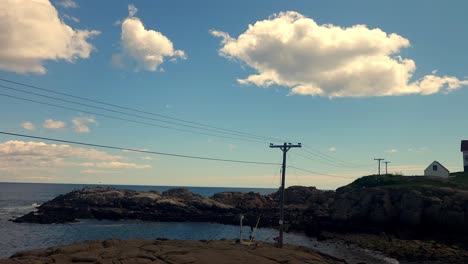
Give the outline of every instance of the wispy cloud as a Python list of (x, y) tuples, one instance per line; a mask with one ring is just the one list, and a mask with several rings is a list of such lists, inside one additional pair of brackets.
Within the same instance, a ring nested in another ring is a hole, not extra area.
[(94, 117), (85, 116), (81, 116), (73, 119), (72, 120), (73, 128), (76, 133), (88, 133), (92, 130), (90, 130), (90, 126), (91, 124), (95, 124), (97, 123)]
[(237, 145), (232, 144), (228, 144), (228, 147), (230, 151), (232, 151), (236, 149), (237, 149)]
[(12, 168), (18, 170), (32, 168), (49, 168), (72, 167), (83, 167), (91, 169), (149, 169), (153, 167), (146, 164), (139, 164), (127, 161), (128, 158), (122, 156), (114, 155), (105, 152), (90, 148), (83, 148), (66, 145), (49, 144), (41, 142), (7, 141), (0, 144), (0, 168)]
[(390, 154), (394, 154), (398, 152), (398, 150), (396, 149), (389, 149), (385, 151), (386, 153)]
[(51, 119), (48, 119), (44, 121), (43, 126), (44, 128), (51, 129), (61, 129), (65, 127), (66, 125), (66, 123), (65, 122)]
[(422, 153), (427, 151), (429, 149), (426, 147), (410, 147), (409, 149), (408, 147), (408, 152), (418, 153)]
[(121, 162), (113, 161), (111, 162), (93, 162), (73, 163), (68, 163), (71, 165), (82, 167), (93, 167), (97, 168), (114, 169), (149, 169), (153, 167), (151, 165), (141, 164), (132, 163), (126, 162)]
[(61, 15), (63, 16), (63, 18), (67, 19), (76, 23), (79, 23), (80, 21), (79, 19), (73, 16), (71, 16), (66, 14)]
[(117, 171), (103, 170), (87, 169), (85, 170), (80, 171), (80, 174), (107, 174), (105, 175), (112, 174), (118, 174), (123, 172), (121, 171)]
[(336, 147), (333, 146), (329, 148), (328, 151), (332, 152), (336, 152), (337, 148), (336, 150)]
[(34, 124), (28, 121), (29, 122), (25, 122), (21, 124), (21, 127), (27, 130), (35, 130), (36, 128)]
[(77, 8), (79, 7), (77, 3), (75, 1), (71, 0), (58, 0), (57, 2), (56, 0), (56, 4), (64, 8)]

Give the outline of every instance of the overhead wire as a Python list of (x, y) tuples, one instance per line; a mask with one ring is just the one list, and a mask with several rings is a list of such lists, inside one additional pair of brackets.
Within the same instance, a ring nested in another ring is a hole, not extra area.
[[(185, 132), (244, 141), (250, 142), (265, 143), (267, 139), (275, 142), (282, 141), (287, 142), (288, 140), (278, 138), (261, 136), (236, 130), (222, 128), (198, 122), (194, 122), (189, 120), (163, 115), (134, 108), (108, 103), (103, 101), (97, 100), (44, 88), (37, 86), (1, 78), (1, 81), (51, 93), (94, 103), (131, 111), (143, 114), (155, 116), (175, 121), (187, 123), (193, 125), (188, 125), (159, 119), (142, 116), (106, 108), (91, 105), (50, 96), (1, 85), (3, 88), (56, 100), (64, 102), (71, 103), (92, 108), (116, 113), (170, 124), (180, 126), (222, 134), (227, 134), (245, 138), (237, 138), (229, 136), (225, 136), (196, 131), (164, 126), (117, 117), (101, 114), (91, 112), (52, 104), (3, 94), (0, 95), (25, 101), (28, 101), (40, 104), (52, 106), (73, 111), (82, 112), (119, 120), (148, 125)], [(303, 147), (301, 150), (321, 159), (334, 166), (355, 167), (363, 167), (368, 165), (356, 164), (342, 160), (322, 152), (302, 143)]]
[(209, 157), (190, 155), (172, 153), (143, 150), (131, 148), (122, 147), (106, 145), (89, 143), (67, 140), (53, 138), (47, 137), (42, 137), (23, 134), (0, 131), (0, 134), (19, 137), (37, 139), (55, 142), (71, 144), (88, 146), (101, 148), (118, 150), (157, 155), (193, 159), (214, 161), (236, 163), (254, 164), (261, 165), (273, 165), (277, 166), (282, 164), (273, 163), (269, 162), (253, 161), (241, 160), (228, 159)]
[(6, 86), (0, 84), (0, 88), (11, 90), (27, 94), (55, 100), (78, 105), (111, 112), (125, 115), (154, 121), (159, 122), (186, 127), (196, 129), (208, 131), (218, 133), (227, 134), (250, 138), (261, 139), (261, 137), (245, 136), (234, 133), (228, 132), (221, 132), (217, 130), (213, 129), (198, 127), (164, 120), (153, 118), (140, 115), (132, 114), (116, 110), (91, 105), (77, 102), (50, 96), (36, 93), (15, 88)]
[(159, 125), (151, 123), (139, 121), (126, 118), (118, 117), (100, 113), (93, 112), (85, 110), (68, 107), (49, 103), (39, 101), (31, 99), (10, 95), (0, 93), (0, 97), (1, 96), (7, 97), (23, 101), (33, 102), (34, 103), (51, 106), (67, 110), (85, 113), (93, 115), (100, 116), (117, 120), (125, 121), (140, 124), (152, 126), (167, 129), (184, 132), (190, 133), (210, 136), (222, 138), (226, 138), (236, 140), (266, 144), (264, 143), (266, 142), (257, 140), (249, 139), (238, 138), (227, 136), (219, 135), (208, 133), (198, 131), (194, 131), (185, 129), (171, 127), (167, 126)]
[[(349, 167), (367, 167), (371, 165), (369, 164), (355, 164), (348, 162), (341, 161), (338, 159), (314, 149), (310, 147), (306, 146), (306, 149), (302, 148), (300, 149), (303, 151), (309, 154), (319, 158), (327, 161), (331, 164), (336, 166)], [(310, 149), (314, 150), (314, 152), (310, 150)]]
[(350, 177), (335, 175), (323, 173), (309, 170), (300, 168), (299, 167), (291, 166), (287, 166), (288, 168), (292, 168), (297, 170), (314, 174), (319, 175), (331, 177), (343, 178), (348, 179), (356, 179), (356, 177)]
[(49, 89), (43, 88), (38, 86), (27, 84), (6, 79), (0, 77), (0, 81), (2, 81), (18, 85), (48, 92), (60, 95), (82, 100), (95, 103), (132, 111), (140, 113), (164, 118), (192, 124), (211, 128), (240, 134), (253, 137), (262, 138), (266, 140), (281, 141), (285, 141), (277, 138), (260, 136), (253, 134), (231, 129), (227, 129), (198, 122), (194, 122), (189, 120), (173, 117), (166, 115), (159, 114), (152, 112), (144, 111), (139, 109), (113, 104), (98, 100), (83, 97), (74, 95), (68, 93), (60, 92)]

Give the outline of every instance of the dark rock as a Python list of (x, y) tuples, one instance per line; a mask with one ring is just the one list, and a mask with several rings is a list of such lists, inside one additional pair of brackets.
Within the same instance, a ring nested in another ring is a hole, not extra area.
[[(393, 179), (367, 178), (345, 187), (339, 188), (336, 192), (318, 190), (314, 187), (293, 186), (286, 189), (285, 219), (289, 230), (303, 231), (310, 236), (320, 237), (323, 230), (345, 232), (358, 231), (378, 234), (383, 231), (403, 237), (441, 238), (456, 241), (468, 241), (468, 191), (444, 186), (419, 185), (413, 188), (384, 187), (378, 185), (394, 183)], [(255, 226), (259, 220), (259, 227), (274, 227), (278, 225), (279, 213), (279, 192), (264, 196), (258, 193), (222, 192), (209, 197), (204, 197), (191, 193), (187, 188), (176, 188), (161, 193), (153, 191), (140, 192), (103, 187), (96, 187), (77, 190), (60, 196), (39, 206), (36, 212), (31, 212), (12, 221), (20, 223), (27, 222), (47, 224), (52, 223), (64, 223), (86, 218), (118, 220), (123, 219), (138, 219), (148, 221), (175, 221), (216, 222), (226, 224), (239, 224), (239, 214), (244, 214), (244, 225)]]

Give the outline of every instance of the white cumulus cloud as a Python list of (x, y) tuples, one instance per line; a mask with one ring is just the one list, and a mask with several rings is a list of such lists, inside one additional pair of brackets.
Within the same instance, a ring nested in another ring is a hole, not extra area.
[(88, 133), (91, 131), (89, 125), (94, 124), (96, 124), (96, 120), (92, 117), (85, 116), (82, 116), (72, 119), (73, 128), (76, 133)]
[(371, 29), (364, 25), (355, 25), (351, 27), (342, 27), (330, 24), (317, 24), (314, 20), (296, 12), (289, 11), (276, 14), (265, 20), (258, 21), (237, 37), (231, 37), (228, 33), (214, 30), (210, 31), (212, 35), (222, 38), (222, 46), (219, 51), (221, 56), (244, 63), (258, 72), (238, 81), (241, 84), (252, 84), (262, 87), (267, 87), (273, 85), (280, 85), (290, 88), (292, 94), (332, 97), (350, 97), (389, 96), (411, 94), (420, 94), (427, 95), (436, 93), (441, 91), (448, 92), (468, 85), (468, 80), (463, 80), (450, 76), (438, 76), (435, 71), (417, 80), (411, 80), (416, 68), (415, 61), (399, 56), (401, 50), (410, 46), (409, 40), (395, 33), (387, 33), (378, 28)]
[(2, 0), (0, 7), (0, 69), (20, 73), (34, 73), (43, 74), (47, 71), (44, 65), (45, 61), (50, 60), (56, 61), (60, 60), (64, 60), (68, 62), (74, 62), (80, 58), (84, 59), (89, 57), (94, 48), (88, 41), (92, 37), (97, 35), (101, 32), (94, 30), (80, 30), (74, 29), (61, 20), (57, 11), (49, 0)]
[(393, 154), (397, 153), (399, 151), (396, 149), (390, 149), (386, 151), (386, 153)]
[(140, 19), (135, 16), (137, 9), (134, 5), (128, 5), (129, 15), (121, 24), (121, 36), (122, 54), (114, 55), (112, 60), (115, 64), (117, 60), (120, 68), (125, 59), (136, 65), (135, 70), (140, 70), (155, 71), (162, 68), (158, 67), (167, 59), (174, 61), (178, 59), (186, 59), (186, 55), (184, 51), (174, 49), (172, 41), (170, 40), (160, 32), (146, 28)]
[(27, 130), (35, 130), (36, 128), (34, 124), (28, 121), (29, 122), (25, 122), (21, 124), (21, 127)]
[(34, 142), (30, 141), (28, 142), (13, 140), (0, 143), (0, 157), (19, 157), (28, 158), (41, 157), (42, 160), (46, 160), (63, 159), (72, 157), (82, 159), (108, 161), (124, 160), (124, 157), (116, 155), (111, 155), (105, 152), (93, 149), (89, 149), (69, 146), (70, 145), (65, 145), (49, 144), (41, 142)]
[(66, 126), (65, 122), (51, 119), (48, 119), (44, 121), (43, 126), (44, 128), (51, 129), (60, 129), (65, 127)]
[(331, 152), (336, 152), (336, 147), (331, 147), (327, 150)]

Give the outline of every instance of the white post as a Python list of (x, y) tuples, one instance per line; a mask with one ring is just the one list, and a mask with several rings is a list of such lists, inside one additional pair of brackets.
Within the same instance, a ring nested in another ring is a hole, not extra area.
[(240, 216), (240, 243), (242, 243), (242, 236), (243, 222), (244, 216), (242, 213)]

